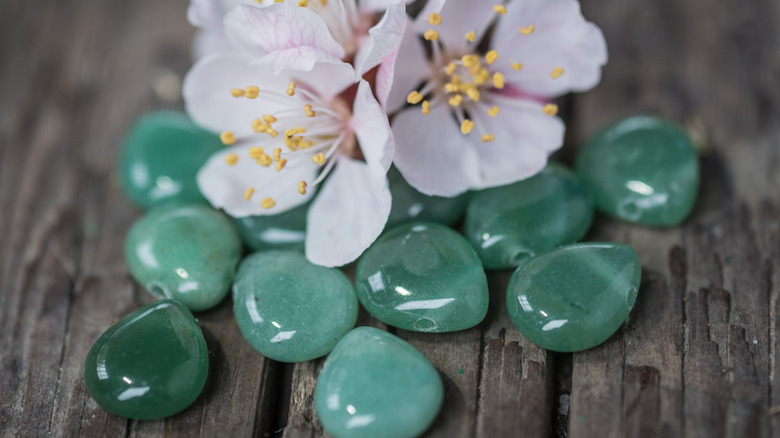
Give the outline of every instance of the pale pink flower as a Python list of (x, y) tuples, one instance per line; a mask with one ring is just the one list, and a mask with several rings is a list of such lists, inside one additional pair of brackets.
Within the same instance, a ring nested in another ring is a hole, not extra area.
[[(224, 142), (234, 145), (214, 155), (198, 173), (198, 184), (205, 197), (216, 207), (235, 217), (276, 214), (304, 203), (322, 185), (309, 210), (307, 221), (306, 255), (312, 262), (327, 266), (339, 266), (355, 260), (382, 231), (390, 210), (391, 198), (387, 186), (386, 173), (392, 160), (393, 140), (387, 117), (364, 80), (353, 87), (353, 70), (326, 63), (317, 65), (309, 72), (280, 71), (277, 75), (253, 63), (254, 57), (245, 53), (235, 52), (207, 56), (199, 60), (184, 79), (184, 96), (188, 112), (195, 122), (208, 129), (220, 133)], [(345, 89), (355, 97), (341, 98)]]
[[(388, 112), (399, 111), (391, 123), (396, 140), (394, 163), (409, 183), (426, 195), (453, 196), (468, 190), (508, 184), (532, 176), (545, 166), (548, 155), (563, 145), (564, 123), (557, 116), (557, 107), (548, 100), (571, 91), (583, 91), (594, 87), (600, 80), (601, 68), (607, 61), (606, 45), (601, 30), (583, 18), (577, 0), (511, 0), (501, 3), (484, 0), (431, 0), (404, 36), (400, 46), (393, 85), (386, 108)], [(426, 56), (420, 35), (431, 45), (432, 56)]]

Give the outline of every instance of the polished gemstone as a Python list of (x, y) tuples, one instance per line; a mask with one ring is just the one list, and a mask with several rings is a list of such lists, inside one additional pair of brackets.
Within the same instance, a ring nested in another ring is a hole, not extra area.
[(358, 303), (353, 286), (340, 270), (311, 264), (301, 252), (276, 250), (252, 254), (241, 263), (233, 289), (234, 312), (238, 326), (246, 339), (258, 352), (271, 359), (286, 362), (296, 362), (314, 359), (330, 352), (340, 339), (354, 327), (358, 312)]
[(125, 316), (103, 333), (90, 350), (86, 358), (84, 376), (88, 392), (103, 409), (120, 416), (135, 419), (149, 420), (167, 417), (180, 412), (195, 401), (203, 389), (208, 375), (208, 351), (203, 335), (194, 317), (184, 306), (173, 300), (162, 300), (147, 305)]
[(244, 243), (253, 250), (288, 249), (303, 251), (306, 233), (306, 220), (309, 203), (275, 215), (264, 215), (250, 216), (233, 219), (236, 227)]
[(339, 438), (398, 438), (415, 437), (423, 433), (435, 419), (443, 400), (443, 386), (439, 374), (426, 357), (408, 343), (389, 333), (372, 327), (359, 327), (347, 334), (338, 344), (325, 362), (316, 384), (314, 397), (317, 413), (322, 424), (329, 433)]
[(434, 223), (410, 223), (391, 230), (382, 235), (363, 255), (358, 264), (356, 276), (356, 286), (359, 300), (370, 314), (389, 325), (409, 330), (424, 332), (446, 332), (467, 329), (481, 322), (486, 314), (488, 306), (488, 291), (486, 277), (476, 252), (463, 237), (451, 229)]
[(392, 207), (388, 220), (387, 227), (393, 227), (400, 224), (412, 221), (426, 221), (440, 223), (447, 225), (453, 224), (462, 217), (468, 200), (468, 194), (464, 194), (451, 198), (424, 195), (408, 184), (398, 170), (393, 167), (388, 172), (389, 185), (392, 197)]
[(624, 322), (634, 304), (640, 283), (641, 267), (636, 252), (630, 247), (622, 243), (582, 243), (562, 247), (523, 262), (513, 274), (507, 289), (507, 303), (510, 316), (515, 325), (530, 340), (545, 349), (562, 352), (570, 352), (583, 350), (599, 345), (610, 337)]
[(593, 206), (588, 194), (574, 174), (559, 164), (551, 164), (538, 174), (526, 180), (504, 186), (483, 190), (472, 194), (467, 210), (465, 222), (465, 235), (476, 250), (485, 268), (496, 269), (515, 267), (525, 258), (545, 252), (560, 245), (576, 242), (587, 232), (593, 217)]
[(139, 119), (126, 135), (120, 161), (120, 175), (122, 188), (127, 196), (135, 203), (146, 208), (171, 200), (206, 203), (198, 188), (196, 181), (196, 173), (212, 154), (221, 149), (222, 145), (218, 136), (200, 128), (183, 113), (171, 111), (157, 111), (145, 115)]
[(193, 311), (205, 310), (219, 303), (228, 293), (234, 277), (234, 272), (241, 255), (241, 242), (230, 220), (222, 214), (204, 205), (170, 203), (151, 210), (132, 226), (125, 243), (125, 256), (131, 274), (143, 287), (155, 296), (176, 299)]
[(594, 137), (579, 151), (576, 166), (577, 173), (594, 198), (596, 208), (605, 213), (628, 221), (655, 226), (672, 226), (681, 223), (692, 209), (696, 199), (699, 182), (699, 165), (691, 140), (679, 126), (655, 117), (638, 116), (625, 119), (609, 127)]

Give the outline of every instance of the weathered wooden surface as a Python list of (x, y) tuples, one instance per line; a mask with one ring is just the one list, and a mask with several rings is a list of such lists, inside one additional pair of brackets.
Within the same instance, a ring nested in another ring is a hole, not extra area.
[[(393, 331), (422, 350), (442, 373), (447, 398), (443, 411), (426, 436), (447, 437), (551, 436), (780, 436), (780, 383), (776, 382), (780, 285), (780, 6), (775, 0), (758, 0), (749, 4), (735, 0), (604, 0), (582, 4), (587, 17), (603, 27), (610, 49), (610, 63), (597, 90), (570, 98), (563, 107), (570, 128), (564, 159), (570, 159), (575, 145), (607, 123), (630, 114), (650, 112), (691, 124), (708, 138), (700, 199), (691, 218), (683, 226), (666, 230), (647, 229), (600, 217), (589, 238), (626, 242), (636, 248), (643, 262), (643, 285), (628, 323), (604, 345), (580, 354), (550, 354), (527, 342), (512, 325), (502, 300), (509, 273), (491, 274), (492, 303), (488, 318), (476, 328), (456, 334), (430, 335)], [(322, 360), (293, 366), (265, 360), (243, 341), (231, 315), (230, 302), (198, 315), (209, 345), (212, 370), (206, 390), (193, 407), (162, 422), (132, 422), (104, 413), (87, 395), (81, 375), (84, 357), (94, 340), (117, 319), (150, 299), (129, 278), (122, 256), (123, 237), (140, 211), (129, 205), (116, 186), (114, 171), (120, 137), (133, 119), (148, 109), (182, 106), (175, 93), (176, 81), (189, 67), (189, 46), (193, 31), (185, 21), (186, 2), (73, 0), (32, 2), (8, 0), (0, 18), (0, 276), (0, 436), (201, 435), (316, 437), (324, 434), (311, 407), (312, 389)], [(363, 323), (382, 325), (364, 316)]]

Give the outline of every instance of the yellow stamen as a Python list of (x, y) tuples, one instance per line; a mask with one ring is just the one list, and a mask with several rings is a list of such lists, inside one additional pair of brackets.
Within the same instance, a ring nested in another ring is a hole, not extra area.
[(298, 4), (296, 4), (300, 7), (307, 7), (308, 5), (308, 0), (299, 0)]
[(454, 73), (457, 68), (457, 66), (454, 62), (450, 62), (447, 67), (446, 66), (445, 73), (449, 76), (450, 76)]
[(298, 191), (301, 195), (305, 195), (306, 194), (306, 190), (307, 184), (305, 181), (300, 181), (298, 184)]
[(449, 92), (450, 93), (454, 93), (458, 92), (459, 88), (459, 86), (458, 85), (451, 82), (446, 84), (445, 85), (445, 90)]
[(495, 137), (493, 134), (484, 134), (482, 137), (482, 142), (490, 142), (494, 141)]
[(276, 148), (274, 149), (273, 150), (273, 160), (278, 162), (279, 161), (281, 160), (281, 148)]
[(319, 153), (312, 156), (312, 160), (315, 164), (321, 165), (325, 164), (326, 160), (324, 153)]
[(468, 119), (465, 119), (462, 123), (460, 129), (462, 134), (465, 135), (469, 134), (473, 129), (474, 127), (474, 122)]
[(322, 6), (326, 6), (328, 4), (328, 0), (320, 0), (320, 2)]
[(259, 159), (263, 154), (264, 156), (264, 151), (262, 147), (251, 147), (249, 150), (249, 156), (254, 159)]
[(316, 113), (313, 109), (312, 105), (308, 104), (304, 105), (304, 111), (307, 117), (313, 117), (317, 114)]
[(221, 132), (220, 137), (221, 141), (226, 145), (231, 145), (235, 143), (236, 139), (234, 133), (231, 131), (226, 131), (222, 133)]
[(551, 116), (555, 116), (558, 112), (558, 106), (554, 104), (550, 103), (546, 104), (543, 108), (543, 112), (548, 115)]
[(258, 97), (259, 93), (259, 87), (255, 86), (250, 86), (246, 88), (245, 93), (245, 97), (249, 99), (254, 99)]
[(270, 124), (265, 123), (261, 123), (258, 125), (253, 126), (253, 130), (258, 133), (262, 133), (266, 132), (271, 128)]
[(278, 133), (276, 130), (270, 128), (265, 132), (268, 134), (273, 138), (277, 137)]
[(428, 20), (429, 24), (434, 25), (440, 25), (442, 21), (442, 16), (439, 14), (434, 12), (430, 14)]
[(439, 33), (432, 29), (428, 29), (423, 35), (426, 40), (432, 41), (436, 41), (439, 37)]
[(465, 38), (470, 42), (474, 42), (476, 38), (476, 36), (475, 31), (472, 31), (467, 34), (466, 34)]
[(245, 95), (245, 91), (242, 89), (236, 88), (232, 88), (231, 91), (231, 95), (234, 97), (241, 97)]
[(272, 158), (266, 154), (263, 153), (258, 157), (257, 162), (260, 165), (264, 167), (269, 167), (272, 162)]
[(275, 123), (277, 120), (277, 118), (269, 114), (266, 114), (262, 116), (264, 121), (267, 123)]
[(449, 105), (453, 106), (457, 106), (460, 105), (463, 99), (462, 95), (458, 94), (456, 94), (449, 99)]
[(465, 90), (468, 97), (472, 100), (476, 102), (480, 100), (480, 94), (475, 87), (470, 87)]
[(505, 82), (503, 74), (499, 72), (495, 72), (493, 76), (493, 83), (494, 87), (500, 89), (504, 88)]
[(413, 91), (407, 95), (407, 102), (410, 104), (416, 104), (422, 101), (423, 97), (423, 95), (416, 91)]
[(255, 191), (255, 189), (250, 187), (251, 188), (247, 188), (244, 193), (244, 200), (247, 201), (249, 200)]
[(480, 69), (474, 77), (474, 80), (477, 85), (482, 85), (486, 83), (490, 80), (490, 72), (486, 69), (482, 68), (484, 69)]
[(494, 117), (498, 114), (500, 110), (498, 106), (494, 106), (488, 110), (488, 114), (492, 117)]
[(284, 134), (286, 138), (290, 138), (294, 136), (294, 132), (295, 133), (293, 128), (286, 129)]
[(502, 5), (497, 4), (493, 6), (493, 10), (499, 14), (502, 15), (506, 14), (507, 10), (506, 7)]
[(523, 68), (523, 64), (521, 63), (512, 63), (512, 67), (515, 71), (519, 71), (520, 70)]
[(550, 76), (554, 79), (559, 77), (564, 74), (564, 70), (560, 67), (555, 67), (551, 73)]
[(462, 56), (461, 60), (464, 66), (467, 67), (473, 67), (478, 66), (480, 62), (479, 57), (478, 55), (472, 54), (470, 55), (466, 55)]
[(534, 32), (535, 28), (534, 25), (528, 25), (530, 26), (520, 28), (520, 32), (524, 35), (529, 35)]
[(490, 65), (497, 60), (499, 55), (498, 54), (496, 50), (491, 50), (485, 55), (485, 59), (488, 64)]
[(276, 205), (275, 201), (272, 198), (268, 197), (270, 198), (266, 198), (261, 201), (261, 206), (265, 209), (269, 209), (275, 206)]
[(275, 169), (277, 172), (282, 170), (285, 166), (287, 162), (287, 159), (284, 159), (284, 158), (280, 160), (276, 163)]
[(293, 96), (295, 95), (295, 91), (296, 85), (294, 82), (290, 82), (288, 85), (288, 90), (287, 88), (286, 94), (289, 96)]
[(239, 158), (238, 155), (234, 154), (228, 154), (225, 158), (225, 160), (226, 164), (232, 166), (237, 164)]
[(426, 115), (430, 114), (430, 102), (426, 100), (422, 102), (422, 109), (421, 109), (423, 114)]

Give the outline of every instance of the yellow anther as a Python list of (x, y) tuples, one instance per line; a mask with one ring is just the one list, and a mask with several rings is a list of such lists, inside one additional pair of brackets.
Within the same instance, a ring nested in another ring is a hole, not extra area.
[(543, 108), (543, 112), (548, 115), (551, 116), (555, 116), (558, 112), (558, 106), (554, 104), (551, 103), (547, 103)]
[(225, 158), (225, 160), (226, 164), (232, 166), (237, 164), (239, 158), (238, 155), (234, 154), (228, 154)]
[(512, 67), (515, 71), (519, 71), (520, 70), (523, 68), (523, 64), (521, 63), (512, 63)]
[(534, 32), (535, 28), (534, 25), (528, 25), (530, 26), (520, 28), (520, 32), (524, 35), (529, 35)]
[(479, 57), (480, 56), (473, 54), (469, 54), (471, 55), (466, 55), (462, 56), (461, 60), (464, 66), (467, 67), (473, 67), (478, 66), (480, 62)]
[(564, 70), (560, 67), (555, 67), (551, 73), (550, 72), (550, 76), (554, 79), (559, 77), (564, 74)]
[(313, 109), (312, 105), (308, 104), (304, 105), (304, 111), (307, 117), (313, 117), (317, 114), (316, 113)]
[(481, 139), (483, 143), (484, 142), (491, 142), (495, 140), (495, 136), (492, 134), (484, 134)]
[(251, 188), (247, 188), (244, 193), (244, 200), (247, 201), (249, 200), (255, 191), (255, 189), (250, 187)]
[(486, 83), (490, 80), (490, 72), (486, 69), (483, 68), (478, 71), (476, 75), (474, 75), (474, 80), (477, 85), (482, 85)]
[(257, 162), (260, 165), (264, 167), (269, 167), (272, 162), (272, 158), (266, 154), (263, 153), (258, 157)]
[(327, 6), (328, 2), (328, 0), (320, 0), (321, 5), (323, 6)]
[(429, 15), (428, 21), (430, 25), (437, 25), (441, 24), (442, 20), (442, 16), (439, 14), (434, 12)]
[(430, 114), (430, 102), (426, 100), (422, 102), (422, 108), (421, 110), (424, 115), (426, 115)]
[(251, 123), (251, 127), (254, 129), (256, 129), (264, 122), (260, 119), (254, 119)]
[(468, 97), (472, 100), (476, 102), (480, 100), (480, 94), (475, 87), (470, 87), (465, 90), (465, 91)]
[(275, 123), (277, 120), (277, 118), (269, 114), (266, 114), (262, 116), (264, 121), (267, 123)]
[(272, 129), (269, 126), (269, 129), (265, 132), (273, 138), (277, 137), (278, 133), (276, 130)]
[(275, 206), (276, 205), (275, 201), (272, 198), (268, 197), (270, 198), (266, 198), (261, 201), (261, 206), (265, 209), (269, 209)]
[(285, 1), (283, 0), (274, 0), (275, 3), (282, 3)]
[(488, 114), (492, 117), (494, 117), (498, 114), (500, 110), (498, 106), (494, 106), (488, 110)]
[(262, 133), (266, 132), (271, 128), (270, 124), (265, 123), (261, 123), (261, 124), (253, 126), (253, 130), (258, 133)]
[(294, 136), (295, 132), (293, 128), (286, 129), (284, 134), (286, 138), (290, 138)]
[(425, 39), (430, 41), (434, 41), (438, 40), (439, 36), (438, 32), (432, 29), (430, 29), (425, 32), (424, 33), (423, 35)]
[(296, 85), (294, 82), (290, 82), (288, 85), (288, 87), (286, 93), (289, 96), (293, 96), (295, 95), (295, 91)]
[(454, 73), (457, 68), (457, 66), (454, 62), (450, 62), (447, 67), (446, 66), (445, 73), (449, 76), (450, 76)]
[(231, 95), (234, 97), (241, 97), (245, 95), (245, 91), (242, 89), (236, 88), (232, 88), (231, 91)]
[(507, 10), (506, 7), (502, 5), (497, 4), (493, 6), (493, 10), (499, 14), (502, 15), (506, 14)]
[(323, 153), (319, 153), (312, 156), (312, 161), (317, 164), (321, 165), (325, 164), (326, 160), (325, 156)]
[(249, 150), (249, 156), (254, 159), (259, 159), (263, 154), (264, 156), (264, 151), (262, 147), (251, 147)]
[(296, 4), (300, 7), (307, 7), (308, 5), (308, 0), (299, 0), (298, 4)]
[(298, 191), (301, 195), (305, 195), (306, 194), (306, 190), (307, 184), (305, 181), (300, 181), (298, 184)]
[(493, 76), (493, 83), (494, 87), (500, 89), (504, 88), (505, 82), (503, 74), (499, 72), (495, 72)]
[(280, 160), (276, 163), (275, 169), (277, 172), (282, 170), (285, 166), (287, 162), (287, 159), (284, 159), (284, 158)]
[(474, 122), (468, 119), (465, 119), (461, 124), (460, 130), (463, 135), (467, 135), (468, 134), (473, 130), (474, 126)]
[(485, 59), (488, 64), (490, 65), (497, 60), (499, 56), (497, 51), (495, 50), (491, 50), (485, 55)]
[(273, 151), (273, 160), (278, 162), (279, 161), (281, 160), (281, 155), (282, 149), (280, 148), (274, 148)]
[(259, 93), (259, 87), (255, 86), (250, 86), (246, 88), (245, 93), (245, 97), (249, 99), (254, 99), (258, 97)]
[(467, 34), (466, 34), (465, 38), (470, 42), (474, 42), (476, 38), (476, 34), (475, 31), (472, 31)]
[(453, 106), (457, 106), (460, 105), (463, 99), (462, 95), (458, 94), (456, 94), (449, 99), (449, 105)]
[(234, 133), (231, 131), (226, 131), (220, 134), (220, 138), (223, 144), (227, 145), (231, 145), (235, 143), (236, 139)]
[(299, 126), (294, 128), (294, 132), (297, 134), (301, 134), (306, 132), (306, 129), (303, 127)]
[(422, 101), (423, 99), (423, 95), (416, 91), (413, 91), (407, 95), (407, 102), (410, 104), (416, 104)]

